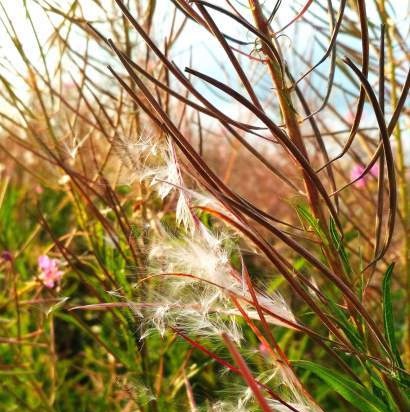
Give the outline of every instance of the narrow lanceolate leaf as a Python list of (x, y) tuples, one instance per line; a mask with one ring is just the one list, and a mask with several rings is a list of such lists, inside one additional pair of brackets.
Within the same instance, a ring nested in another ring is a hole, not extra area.
[(341, 237), (337, 230), (336, 225), (333, 219), (331, 217), (330, 219), (330, 232), (332, 240), (333, 243), (342, 261), (343, 265), (345, 271), (348, 276), (351, 276), (352, 272), (352, 268), (350, 264), (349, 258), (345, 249), (342, 238)]
[(383, 312), (384, 326), (387, 340), (390, 346), (395, 359), (394, 360), (397, 366), (401, 368), (404, 368), (399, 352), (395, 336), (394, 320), (392, 306), (391, 289), (392, 273), (393, 275), (394, 264), (390, 264), (385, 273), (383, 281)]
[(357, 330), (352, 323), (350, 323), (348, 318), (342, 309), (336, 304), (330, 300), (327, 302), (332, 314), (335, 318), (339, 325), (354, 347), (359, 350), (365, 350), (365, 345), (360, 336)]
[(384, 412), (387, 410), (387, 406), (371, 392), (365, 387), (337, 372), (309, 361), (292, 361), (293, 365), (304, 369), (314, 374), (322, 380), (347, 401), (353, 405), (356, 409), (362, 412)]
[(326, 243), (327, 242), (326, 237), (321, 227), (320, 228), (319, 220), (314, 216), (312, 214), (309, 209), (309, 207), (305, 204), (300, 204), (296, 206), (296, 210), (299, 216), (302, 221), (308, 223), (308, 224), (320, 238), (320, 239)]

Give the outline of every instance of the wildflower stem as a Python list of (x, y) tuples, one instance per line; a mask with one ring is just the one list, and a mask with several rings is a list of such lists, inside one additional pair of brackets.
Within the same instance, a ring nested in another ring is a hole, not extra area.
[[(404, 271), (406, 275), (407, 295), (407, 301), (409, 301), (410, 295), (410, 194), (406, 177), (405, 153), (404, 151), (402, 135), (399, 125), (397, 124), (393, 131), (393, 135), (395, 139), (397, 147), (397, 169), (398, 179), (399, 207), (402, 214), (404, 230), (403, 255), (403, 261)], [(380, 10), (382, 19), (386, 20), (386, 45), (388, 60), (388, 68), (391, 85), (391, 107), (394, 110), (398, 102), (398, 93), (397, 95), (398, 86), (396, 76), (396, 62), (393, 54), (392, 33), (392, 29), (387, 20), (388, 16), (385, 6), (385, 0), (380, 1)], [(405, 347), (404, 361), (406, 366), (410, 368), (410, 347), (409, 343), (410, 329), (410, 314), (408, 311), (407, 315), (407, 324), (404, 339), (404, 349)], [(408, 304), (408, 310), (410, 309)]]
[(271, 412), (271, 409), (256, 382), (244, 360), (235, 346), (228, 336), (229, 335), (223, 334), (223, 339), (227, 347), (239, 369), (240, 373), (253, 392), (263, 412)]
[[(286, 87), (286, 82), (283, 71), (283, 61), (278, 61), (276, 57), (279, 53), (272, 53), (265, 43), (262, 43), (262, 50), (269, 58), (267, 63), (271, 77), (275, 87), (282, 115), (290, 138), (298, 148), (308, 162), (309, 161), (305, 144), (304, 144), (296, 113), (292, 105), (292, 101), (290, 93), (290, 89)], [(306, 171), (303, 167), (300, 167), (309, 201), (310, 206), (320, 225), (324, 230), (327, 241), (322, 247), (323, 251), (330, 266), (334, 272), (343, 279), (346, 284), (351, 284), (344, 272), (337, 251), (333, 246), (327, 227), (327, 219), (320, 201), (319, 193)], [(258, 0), (249, 0), (250, 6), (256, 26), (261, 33), (267, 38), (271, 38), (269, 24), (264, 15), (262, 9)], [(358, 318), (354, 315), (354, 311), (348, 302), (349, 310), (357, 326), (359, 331), (361, 331), (361, 324)], [(271, 47), (274, 47), (273, 42), (271, 42)]]

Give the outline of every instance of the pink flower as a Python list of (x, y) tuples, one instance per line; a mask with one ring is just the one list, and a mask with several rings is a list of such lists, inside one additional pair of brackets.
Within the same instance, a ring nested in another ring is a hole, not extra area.
[(41, 272), (40, 278), (44, 285), (49, 288), (53, 288), (57, 284), (59, 284), (63, 275), (63, 272), (59, 270), (58, 265), (58, 261), (55, 259), (50, 259), (47, 255), (43, 255), (38, 257), (38, 265)]
[[(376, 177), (377, 177), (379, 172), (379, 168), (378, 164), (374, 164), (376, 165), (373, 165), (369, 172), (364, 176), (355, 182), (355, 186), (359, 188), (361, 188), (365, 187), (368, 181), (369, 177), (369, 175)], [(358, 179), (362, 174), (365, 170), (365, 167), (360, 165), (355, 165), (352, 170), (350, 176), (352, 181)]]
[(10, 251), (6, 250), (5, 250), (1, 252), (0, 257), (4, 260), (8, 262), (11, 262), (13, 259), (13, 257)]
[(260, 343), (259, 347), (259, 351), (260, 353), (264, 358), (268, 358), (270, 356), (270, 352), (268, 347), (263, 343)]

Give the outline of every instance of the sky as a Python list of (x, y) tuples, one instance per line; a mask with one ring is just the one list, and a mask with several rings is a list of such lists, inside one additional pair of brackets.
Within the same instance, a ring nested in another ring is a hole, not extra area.
[[(45, 14), (38, 3), (46, 4), (46, 0), (0, 0), (0, 73), (9, 73), (8, 78), (15, 84), (19, 83), (17, 73), (26, 77), (27, 69), (6, 33), (6, 28), (11, 29), (7, 17), (12, 21), (12, 26), (19, 38), (23, 40), (23, 47), (30, 61), (39, 66), (41, 62), (36, 42), (46, 45), (52, 30), (52, 24), (57, 25), (62, 18), (54, 14)], [(225, 52), (208, 32), (193, 22), (189, 22), (172, 52), (172, 58), (182, 70), (189, 65), (198, 70), (220, 79), (226, 79), (223, 62), (226, 62)], [(299, 23), (290, 28), (279, 40), (287, 59), (292, 59), (292, 46), (302, 53), (309, 54), (316, 34), (308, 24)], [(167, 34), (172, 14), (173, 6), (171, 0), (157, 0), (157, 13), (155, 31), (157, 42), (160, 44)], [(410, 0), (391, 0), (389, 4), (395, 21), (404, 36), (408, 33)], [(281, 27), (291, 19), (306, 1), (283, 0), (276, 18), (276, 27)], [(239, 35), (239, 27), (223, 16), (216, 13), (211, 13), (223, 33), (248, 41), (253, 37), (244, 38), (243, 30)], [(198, 83), (198, 88), (209, 98), (223, 101), (225, 114), (236, 116), (237, 105), (226, 99), (220, 94), (215, 95), (206, 85)], [(87, 21), (98, 22), (103, 16), (92, 0), (78, 0)], [(120, 68), (115, 57), (101, 54), (101, 48), (94, 43), (91, 47), (91, 53), (104, 58), (108, 63)], [(84, 50), (84, 38), (74, 31), (70, 40), (78, 51)], [(369, 20), (378, 23), (378, 18), (372, 1), (366, 1)], [(52, 50), (47, 53), (46, 60), (51, 66), (58, 64), (58, 51)], [(54, 4), (66, 9), (72, 4), (72, 0), (49, 0)], [(327, 19), (326, 13), (313, 3), (311, 11), (318, 16)], [(28, 7), (36, 32), (36, 38), (26, 15), (24, 4)], [(106, 10), (114, 10), (114, 0), (100, 0), (105, 6)], [(108, 36), (110, 29), (96, 22), (95, 26)], [(294, 74), (296, 78), (306, 70), (304, 66), (296, 67)], [(328, 62), (322, 65), (322, 73), (327, 73)], [(346, 102), (340, 101), (341, 110), (347, 110)], [(275, 0), (265, 0), (266, 5), (275, 4)], [(297, 42), (289, 40), (293, 38), (297, 29)], [(320, 53), (319, 49), (314, 48), (312, 53)], [(334, 9), (340, 3), (333, 1)], [(21, 85), (20, 92), (24, 94), (24, 86)], [(249, 12), (239, 5), (242, 12)], [(321, 0), (324, 5), (327, 0)], [(235, 5), (240, 4), (234, 0)]]
[[(46, 15), (38, 3), (46, 4), (47, 0), (0, 0), (0, 62), (5, 63), (5, 58), (10, 61), (11, 66), (20, 73), (25, 73), (26, 69), (11, 41), (7, 38), (3, 22), (8, 26), (5, 11), (12, 22), (13, 28), (21, 39), (24, 39), (23, 44), (24, 49), (31, 61), (35, 62), (39, 61), (39, 55), (35, 37), (26, 16), (23, 4), (27, 5), (35, 27), (38, 40), (41, 44), (46, 44), (52, 30), (50, 22), (57, 24), (61, 19), (58, 15), (52, 14)], [(190, 63), (191, 51), (193, 66), (200, 66), (202, 72), (220, 73), (220, 68), (214, 64), (214, 60), (221, 61), (225, 60), (225, 53), (209, 33), (198, 25), (190, 21), (173, 51), (173, 58), (182, 68)], [(307, 51), (312, 43), (314, 32), (308, 24), (298, 23), (285, 32), (289, 37), (283, 36), (279, 39), (285, 52), (291, 51), (291, 44), (289, 39), (294, 37), (295, 29), (299, 32), (296, 46), (294, 41), (292, 46), (303, 53)], [(156, 36), (159, 41), (167, 35), (173, 8), (172, 0), (157, 0), (157, 23), (155, 27)], [(408, 20), (410, 4), (410, 0), (391, 0), (390, 4), (398, 26), (403, 32), (408, 32), (409, 26)], [(290, 20), (306, 1), (283, 0), (279, 11), (275, 17), (276, 27), (281, 27)], [(85, 19), (92, 22), (104, 18), (93, 0), (79, 0)], [(217, 13), (211, 12), (216, 22), (224, 33), (233, 36), (238, 36), (239, 26), (231, 22), (224, 16)], [(373, 1), (366, 1), (368, 12), (369, 20), (379, 23), (374, 7)], [(73, 0), (50, 0), (51, 4), (56, 4), (66, 10)], [(328, 16), (316, 6), (314, 2), (310, 9), (312, 13), (326, 20)], [(71, 39), (79, 50), (84, 46), (83, 37), (79, 34), (77, 39), (74, 34)], [(100, 0), (107, 10), (112, 10), (116, 7), (113, 0)], [(48, 62), (58, 64), (58, 53), (49, 52), (47, 56)], [(247, 12), (246, 8), (237, 5), (247, 1), (233, 1), (240, 11)], [(264, 0), (265, 5), (275, 4), (275, 0)], [(243, 32), (240, 36), (243, 41), (252, 40), (252, 36), (243, 39)], [(301, 67), (300, 72), (293, 73), (295, 77), (301, 74), (305, 68)], [(338, 8), (338, 2), (333, 1), (334, 8)], [(106, 30), (102, 29), (102, 33), (109, 35)], [(100, 53), (96, 47), (93, 52)], [(216, 0), (216, 4), (223, 3)], [(104, 27), (97, 24), (96, 27)], [(325, 4), (326, 0), (320, 2)]]

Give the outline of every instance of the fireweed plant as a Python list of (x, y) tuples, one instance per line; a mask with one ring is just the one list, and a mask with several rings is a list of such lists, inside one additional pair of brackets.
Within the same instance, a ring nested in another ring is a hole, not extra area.
[[(0, 67), (2, 176), (0, 192), (2, 310), (6, 315), (0, 326), (2, 390), (0, 401), (7, 410), (168, 411), (408, 411), (409, 367), (408, 312), (406, 305), (410, 274), (410, 207), (405, 103), (409, 92), (408, 46), (391, 2), (380, 0), (282, 2), (278, 1), (77, 1), (69, 2), (21, 0), (25, 23), (23, 36), (5, 5), (1, 5), (1, 25), (20, 63), (17, 68), (6, 54)], [(192, 43), (189, 67), (180, 67), (173, 53), (194, 33), (202, 33), (210, 44)], [(33, 10), (47, 18), (52, 33), (43, 41)], [(34, 59), (24, 42), (28, 35), (39, 56)], [(216, 65), (209, 71), (204, 56)], [(309, 45), (304, 33), (313, 33)]]

